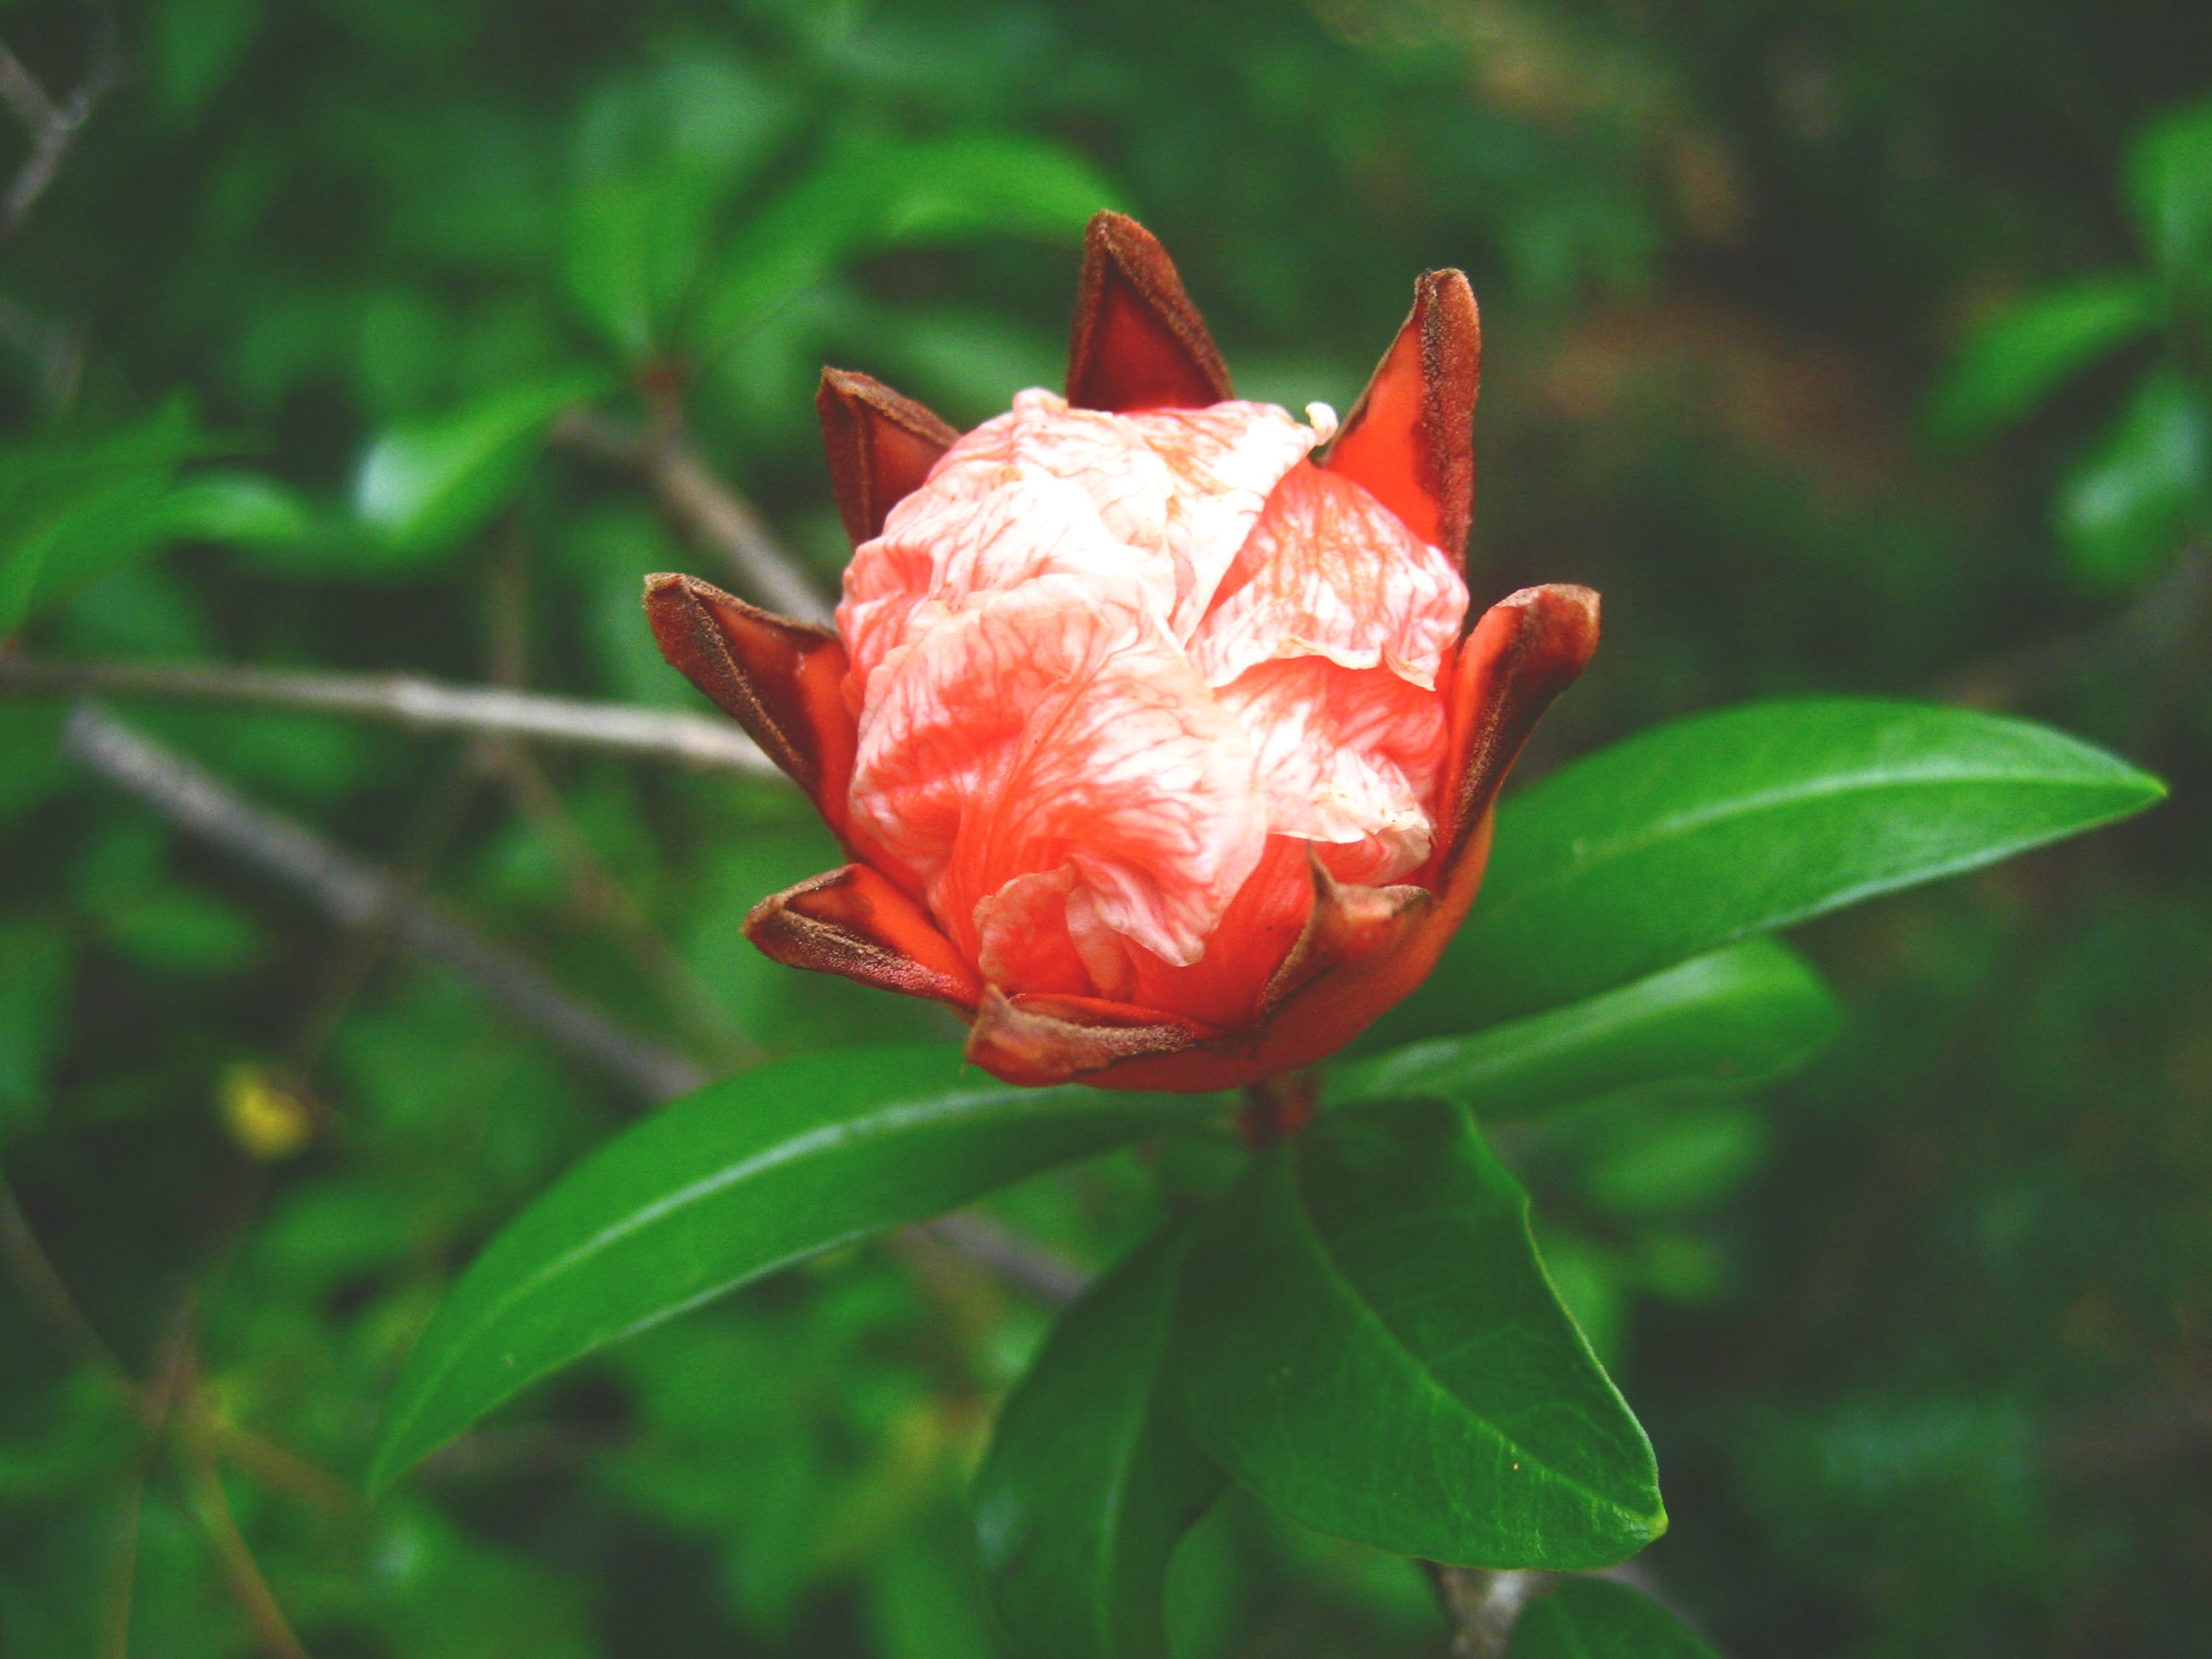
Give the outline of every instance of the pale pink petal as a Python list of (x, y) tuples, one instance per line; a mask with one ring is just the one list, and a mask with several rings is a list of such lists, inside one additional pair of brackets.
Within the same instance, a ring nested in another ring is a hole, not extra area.
[(1193, 660), (1212, 685), (1224, 686), (1261, 662), (1310, 655), (1323, 657), (1349, 670), (1384, 666), (1417, 686), (1433, 687), (1439, 665), (1456, 639), (1468, 603), (1465, 583), (1449, 559), (1417, 537), (1362, 487), (1308, 464), (1299, 464), (1278, 483), (1188, 647)]
[(848, 569), (839, 623), (852, 659), (853, 703), (862, 703), (867, 680), (894, 646), (911, 642), (982, 598), (1044, 576), (1064, 574), (1135, 584), (1152, 616), (1178, 641), (1199, 625), (1219, 580), (1279, 478), (1312, 447), (1315, 433), (1272, 405), (1231, 403), (1205, 410), (1158, 410), (1127, 416), (1070, 408), (1056, 395), (1034, 389), (1018, 396), (1013, 410), (966, 434), (939, 460), (926, 483), (892, 508), (881, 536), (860, 547)]
[(1014, 934), (1035, 918), (1047, 890), (1025, 888), (1015, 902), (986, 905), (1017, 878), (1072, 870), (1065, 908), (1085, 921), (1085, 960), (1107, 966), (1100, 929), (1172, 962), (1194, 962), (1263, 848), (1267, 826), (1254, 786), (1252, 747), (1146, 608), (1103, 598), (1097, 586), (1071, 576), (1039, 577), (957, 614), (886, 658), (868, 686), (852, 802), (860, 824), (923, 878), (933, 913), (980, 963), (988, 951), (1010, 960), (1030, 949)]
[(1326, 657), (1308, 656), (1260, 663), (1215, 694), (1249, 735), (1258, 756), (1258, 779), (1273, 832), (1328, 845), (1327, 862), (1338, 878), (1369, 884), (1388, 883), (1418, 868), (1430, 854), (1432, 828), (1430, 807), (1447, 744), (1442, 698), (1382, 666), (1348, 670)]

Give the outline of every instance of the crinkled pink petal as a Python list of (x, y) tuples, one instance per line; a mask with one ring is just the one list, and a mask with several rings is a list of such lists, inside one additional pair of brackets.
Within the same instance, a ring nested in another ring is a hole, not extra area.
[(1430, 854), (1433, 823), (1430, 809), (1446, 748), (1447, 729), (1441, 697), (1382, 666), (1349, 670), (1325, 656), (1261, 662), (1215, 694), (1252, 738), (1271, 830), (1326, 845), (1325, 860), (1338, 879), (1369, 884), (1388, 883), (1419, 868)]
[(857, 820), (923, 879), (933, 911), (977, 962), (1028, 960), (1022, 930), (1036, 927), (1051, 884), (1003, 902), (1001, 891), (1019, 878), (1072, 871), (1062, 909), (1088, 925), (1083, 958), (1098, 980), (1115, 936), (1172, 963), (1195, 962), (1265, 847), (1266, 823), (1254, 781), (1252, 747), (1147, 610), (1073, 574), (1036, 578), (969, 607), (887, 657), (868, 685), (852, 799)]
[(848, 570), (838, 622), (851, 655), (854, 707), (863, 704), (866, 681), (894, 646), (913, 641), (977, 600), (1048, 574), (1109, 577), (1138, 584), (1154, 617), (1179, 641), (1198, 626), (1220, 580), (1279, 479), (1312, 447), (1315, 433), (1273, 406), (1243, 403), (1125, 416), (1070, 408), (1057, 395), (1035, 389), (1019, 394), (1012, 410), (966, 434), (939, 459), (925, 485), (893, 507), (881, 536), (860, 546)]
[(1350, 670), (1385, 666), (1415, 685), (1431, 688), (1459, 632), (1468, 603), (1464, 580), (1451, 562), (1437, 549), (1420, 540), (1363, 487), (1303, 462), (1283, 476), (1255, 525), (1189, 646), (1192, 659), (1212, 685), (1224, 686), (1261, 662), (1310, 655), (1324, 657)]

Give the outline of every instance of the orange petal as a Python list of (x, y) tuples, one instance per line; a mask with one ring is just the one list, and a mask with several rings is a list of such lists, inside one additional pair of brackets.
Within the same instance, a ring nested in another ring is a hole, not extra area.
[(1488, 611), (1463, 642), (1449, 694), (1450, 760), (1444, 787), (1439, 792), (1437, 849), (1428, 885), (1442, 891), (1477, 823), (1486, 816), (1522, 744), (1553, 701), (1581, 674), (1599, 639), (1600, 600), (1595, 591), (1576, 585), (1548, 585), (1519, 591)]
[(1480, 377), (1480, 316), (1467, 278), (1456, 270), (1426, 272), (1417, 281), (1413, 309), (1348, 417), (1322, 465), (1364, 486), (1419, 537), (1462, 560), (1472, 511), (1474, 474), (1472, 422)]
[(1200, 408), (1232, 396), (1227, 368), (1164, 250), (1152, 235), (1132, 218), (1103, 211), (1093, 217), (1086, 232), (1086, 252), (1071, 337), (1066, 399), (1076, 406), (1115, 412), (1163, 408)]
[(972, 1023), (965, 1050), (969, 1060), (1003, 1081), (1022, 1085), (1048, 1085), (1103, 1073), (1118, 1066), (1180, 1055), (1208, 1035), (1205, 1028), (1151, 1011), (1097, 999), (1029, 994), (1009, 999), (994, 986), (986, 988)]
[(773, 960), (795, 967), (836, 973), (866, 985), (973, 1009), (982, 990), (981, 981), (921, 908), (881, 872), (857, 863), (824, 873), (763, 901), (747, 917), (744, 932), (753, 944)]
[(774, 615), (690, 576), (659, 573), (646, 579), (645, 608), (658, 644), (665, 659), (741, 725), (777, 764), (806, 790), (834, 830), (845, 834), (848, 790), (856, 745), (854, 722), (843, 701), (846, 649), (834, 633)]
[(866, 374), (825, 368), (816, 400), (836, 499), (848, 536), (855, 546), (880, 534), (890, 507), (921, 486), (939, 457), (958, 439), (957, 431), (923, 405), (896, 392)]

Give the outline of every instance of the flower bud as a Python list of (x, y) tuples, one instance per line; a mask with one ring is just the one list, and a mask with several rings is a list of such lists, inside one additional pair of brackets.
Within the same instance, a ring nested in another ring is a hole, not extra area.
[(776, 617), (687, 577), (651, 578), (647, 605), (664, 652), (809, 791), (854, 861), (763, 902), (746, 933), (775, 959), (950, 1003), (970, 1018), (969, 1056), (1004, 1079), (1211, 1090), (1258, 1080), (1333, 1053), (1421, 981), (1476, 891), (1498, 785), (1536, 718), (1584, 664), (1596, 641), (1596, 596), (1573, 586), (1524, 590), (1464, 629), (1479, 320), (1465, 278), (1450, 270), (1422, 276), (1411, 317), (1341, 428), (1324, 404), (1304, 424), (1277, 407), (1233, 399), (1224, 367), (1163, 251), (1133, 221), (1103, 213), (1091, 224), (1065, 397), (1036, 388), (966, 435), (866, 377), (828, 370), (818, 402), (840, 506), (856, 544), (833, 634)]

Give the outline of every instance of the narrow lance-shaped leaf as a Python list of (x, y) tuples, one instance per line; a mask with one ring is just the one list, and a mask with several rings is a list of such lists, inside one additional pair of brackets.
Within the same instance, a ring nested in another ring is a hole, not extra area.
[(1797, 1069), (1833, 1036), (1841, 1019), (1834, 998), (1810, 965), (1779, 941), (1759, 938), (1697, 958), (1595, 998), (1468, 1036), (1435, 1039), (1339, 1067), (1325, 1079), (1328, 1098), (1344, 1102), (1425, 1096), (1457, 1102), (1486, 1121), (1522, 1118), (1634, 1090), (1739, 1088), (1772, 1081)]
[(2212, 409), (2203, 394), (2180, 374), (2162, 368), (2146, 376), (2105, 438), (2068, 474), (2054, 502), (2054, 524), (2072, 572), (2087, 588), (2123, 591), (2148, 575), (2176, 553), (2193, 526), (2212, 519)]
[(2160, 781), (2090, 744), (2030, 722), (1928, 705), (1865, 700), (1787, 700), (1757, 703), (1662, 725), (1564, 769), (1501, 807), (1489, 872), (1474, 911), (1425, 985), (1369, 1034), (1369, 1048), (1474, 1028), (1585, 998), (1737, 939), (1911, 884), (1964, 871), (2141, 811), (2163, 795)]
[(965, 1070), (958, 1049), (926, 1046), (865, 1048), (777, 1062), (728, 1079), (659, 1112), (593, 1153), (511, 1223), (468, 1270), (428, 1327), (391, 1391), (370, 1478), (380, 1485), (532, 1382), (615, 1340), (821, 1249), (951, 1209), (1000, 1185), (1188, 1118), (1188, 1098), (1003, 1086)]
[(1572, 1570), (1621, 1560), (1665, 1528), (1650, 1445), (1552, 1289), (1528, 1234), (1526, 1197), (1484, 1146), (1462, 1109), (1424, 1099), (1328, 1112), (1264, 1157), (1206, 1214), (1184, 1267), (1170, 1341), (1171, 1380), (1193, 1436), (1242, 1483), (1295, 1520), (1323, 1533), (1450, 1565)]
[(2153, 331), (2160, 319), (2160, 295), (2146, 276), (2128, 274), (2094, 277), (2042, 291), (1993, 316), (1967, 339), (1931, 394), (1926, 416), (1931, 434), (1942, 443), (1968, 444), (2027, 416), (2066, 381), (2116, 349)]
[(362, 458), (353, 487), (356, 514), (375, 535), (385, 562), (400, 568), (436, 557), (471, 535), (513, 496), (558, 415), (600, 389), (599, 376), (581, 373), (500, 391), (436, 417), (406, 422), (380, 434)]
[(1162, 1601), (1165, 1571), (1177, 1540), (1222, 1491), (1226, 1478), (1191, 1438), (1163, 1394), (1163, 1360), (1178, 1268), (1189, 1237), (1180, 1226), (1148, 1242), (1066, 1311), (1024, 1378), (1002, 1407), (975, 1495), (982, 1554), (995, 1604), (1022, 1659), (1163, 1659), (1167, 1650)]
[(1570, 1579), (1527, 1608), (1514, 1625), (1506, 1659), (1716, 1659), (1711, 1650), (1656, 1602), (1627, 1586), (1597, 1579)]

